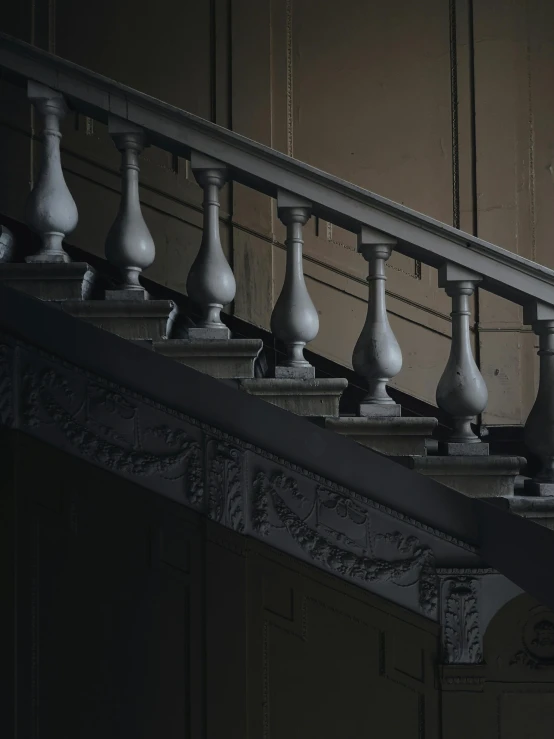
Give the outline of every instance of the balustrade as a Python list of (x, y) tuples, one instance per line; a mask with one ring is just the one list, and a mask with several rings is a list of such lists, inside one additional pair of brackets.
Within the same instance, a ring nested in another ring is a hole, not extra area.
[(282, 289), (273, 311), (271, 319), (271, 329), (277, 338), (285, 344), (288, 358), (275, 368), (275, 378), (298, 378), (309, 379), (315, 377), (315, 368), (304, 358), (304, 347), (317, 336), (319, 325), (318, 314), (309, 294), (304, 280), (302, 251), (303, 245), (302, 229), (311, 216), (311, 204), (307, 201), (280, 190), (277, 198), (278, 216), (285, 225), (287, 230), (286, 242), (286, 271)]
[(109, 116), (108, 129), (116, 147), (122, 156), (121, 175), (122, 179), (121, 198), (118, 212), (107, 236), (105, 250), (107, 260), (119, 269), (122, 278), (119, 290), (112, 293), (109, 297), (128, 297), (145, 298), (146, 294), (139, 281), (140, 273), (152, 264), (155, 258), (155, 245), (142, 214), (139, 196), (139, 156), (145, 145), (145, 135), (141, 129), (117, 117)]
[(41, 238), (41, 248), (38, 254), (26, 257), (28, 262), (69, 262), (69, 258), (62, 245), (65, 236), (76, 228), (78, 221), (77, 208), (65, 181), (61, 165), (60, 152), (60, 143), (61, 139), (60, 124), (68, 111), (63, 94), (30, 80), (27, 87), (28, 98), (43, 121), (42, 138), (43, 142), (42, 157), (40, 172), (27, 201), (26, 208), (26, 222)]
[[(4, 54), (0, 45), (0, 66), (20, 77), (35, 76), (27, 84), (27, 94), (43, 124), (42, 167), (26, 203), (26, 221), (41, 237), (41, 250), (26, 260), (32, 262), (68, 262), (62, 241), (78, 224), (77, 208), (65, 181), (60, 160), (61, 122), (67, 111), (65, 93), (76, 111), (108, 121), (110, 135), (122, 156), (122, 190), (118, 213), (106, 239), (106, 258), (121, 271), (121, 287), (106, 297), (147, 297), (138, 277), (155, 259), (155, 245), (142, 214), (139, 197), (139, 157), (148, 139), (178, 156), (190, 156), (192, 171), (204, 193), (202, 241), (187, 278), (187, 292), (202, 312), (197, 326), (189, 330), (189, 339), (230, 339), (230, 333), (221, 320), (221, 310), (235, 299), (236, 281), (220, 242), (220, 190), (230, 178), (277, 198), (278, 215), (286, 227), (286, 267), (284, 283), (271, 317), (271, 330), (286, 347), (286, 358), (274, 371), (277, 378), (313, 379), (314, 369), (304, 356), (305, 346), (316, 337), (319, 329), (318, 314), (307, 289), (303, 272), (303, 228), (313, 213), (358, 234), (358, 251), (368, 263), (368, 300), (366, 320), (353, 352), (353, 368), (368, 381), (368, 392), (360, 406), (360, 416), (400, 416), (400, 408), (387, 393), (387, 386), (402, 368), (402, 354), (387, 317), (385, 265), (394, 249), (439, 268), (439, 283), (452, 299), (452, 338), (450, 356), (435, 393), (438, 406), (453, 418), (454, 429), (445, 448), (449, 454), (487, 454), (488, 448), (471, 429), (471, 421), (487, 408), (487, 388), (473, 356), (470, 331), (470, 299), (477, 285), (525, 307), (525, 317), (539, 337), (540, 381), (536, 401), (526, 423), (525, 436), (529, 449), (540, 457), (543, 467), (528, 491), (544, 496), (554, 493), (554, 272), (375, 196), (275, 152), (111, 82), (103, 80), (36, 49), (19, 53), (11, 40)], [(10, 259), (10, 250), (5, 241), (1, 261)], [(112, 110), (125, 111), (129, 121), (112, 115)], [(55, 79), (58, 91), (44, 85)]]
[(186, 286), (189, 297), (200, 307), (202, 314), (197, 326), (188, 330), (190, 338), (207, 339), (229, 339), (231, 334), (221, 320), (220, 313), (224, 306), (229, 304), (235, 299), (236, 285), (233, 272), (227, 261), (221, 245), (219, 217), (220, 205), (219, 194), (228, 177), (227, 167), (218, 162), (193, 151), (191, 158), (191, 167), (198, 183), (204, 190), (203, 209), (203, 230), (201, 243), (198, 253), (189, 273)]
[(358, 237), (358, 250), (369, 264), (368, 284), (369, 290), (366, 321), (353, 351), (353, 369), (368, 381), (368, 393), (361, 403), (359, 411), (361, 416), (401, 416), (401, 408), (389, 395), (386, 388), (389, 381), (399, 373), (402, 367), (402, 353), (387, 317), (385, 287), (386, 283), (385, 264), (389, 258), (396, 243), (395, 239), (387, 235), (368, 228), (362, 228)]

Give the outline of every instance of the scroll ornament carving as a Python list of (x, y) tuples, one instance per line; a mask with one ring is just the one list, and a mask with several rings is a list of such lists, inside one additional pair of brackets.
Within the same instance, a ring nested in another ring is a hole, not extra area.
[[(437, 602), (437, 582), (433, 552), (430, 548), (422, 546), (416, 536), (405, 536), (398, 532), (379, 533), (374, 531), (369, 511), (347, 498), (318, 485), (313, 501), (303, 494), (295, 480), (280, 473), (269, 476), (263, 471), (256, 476), (253, 486), (252, 511), (252, 527), (261, 537), (284, 529), (297, 545), (313, 560), (336, 574), (364, 583), (390, 582), (402, 587), (418, 584), (420, 609), (428, 615), (434, 614)], [(347, 519), (363, 531), (363, 539), (356, 540), (334, 527), (331, 520), (322, 521), (322, 509), (333, 512), (335, 519)], [(303, 509), (302, 514), (297, 513), (291, 506)]]
[(213, 440), (209, 443), (208, 460), (208, 490), (207, 494), (208, 514), (211, 519), (217, 522), (228, 526), (239, 533), (243, 533), (245, 528), (242, 495), (243, 497), (243, 453), (237, 448)]
[(477, 594), (478, 580), (470, 577), (461, 577), (447, 580), (443, 586), (443, 639), (444, 659), (447, 664), (477, 664), (483, 661), (482, 642), (479, 619), (478, 598)]
[[(203, 498), (203, 467), (201, 446), (182, 429), (162, 424), (142, 429), (139, 406), (130, 399), (90, 380), (76, 390), (64, 375), (51, 368), (40, 369), (27, 366), (23, 372), (22, 413), (23, 425), (36, 429), (46, 424), (61, 432), (66, 442), (91, 461), (114, 472), (140, 477), (157, 475), (171, 481), (185, 477), (187, 500), (193, 506), (201, 505)], [(117, 426), (126, 425), (132, 428), (132, 439), (126, 438)], [(162, 452), (146, 450), (148, 445), (159, 447), (160, 443), (165, 448)]]

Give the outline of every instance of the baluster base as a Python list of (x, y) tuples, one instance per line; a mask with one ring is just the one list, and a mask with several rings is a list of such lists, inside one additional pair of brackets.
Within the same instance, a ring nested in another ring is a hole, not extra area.
[(492, 455), (486, 457), (450, 456), (391, 456), (390, 458), (406, 467), (429, 477), (467, 496), (477, 498), (495, 498), (514, 495), (514, 489), (521, 470), (526, 464), (525, 458), (508, 456)]
[(70, 263), (71, 260), (68, 254), (64, 252), (60, 252), (52, 254), (44, 253), (39, 253), (35, 255), (26, 256), (25, 261), (30, 264), (43, 263)]
[(167, 339), (160, 342), (155, 342), (154, 350), (187, 366), (220, 379), (253, 379), (255, 375), (255, 363), (263, 347), (263, 341), (255, 339), (232, 339), (224, 341), (194, 341), (178, 339)]
[(36, 298), (47, 301), (78, 300), (87, 300), (91, 298), (94, 290), (97, 277), (94, 271), (88, 264), (83, 262), (55, 263), (43, 263), (39, 262), (34, 264), (12, 263), (0, 263), (0, 282)]
[(457, 456), (489, 456), (489, 444), (479, 441), (476, 442), (439, 442), (439, 452), (442, 455)]
[(548, 497), (554, 496), (554, 482), (542, 482), (538, 480), (530, 479), (526, 479), (524, 487), (524, 493), (529, 496)]
[(377, 417), (341, 416), (337, 418), (325, 418), (325, 427), (350, 438), (363, 446), (387, 455), (404, 455), (423, 456), (427, 454), (429, 438), (433, 433), (438, 423), (436, 418), (407, 417), (403, 418), (393, 417)]
[(133, 301), (101, 300), (89, 300), (87, 301), (64, 301), (59, 303), (59, 307), (71, 315), (128, 340), (152, 340), (156, 341), (166, 338), (168, 318), (174, 306), (173, 301), (165, 300)]
[(318, 418), (330, 416), (339, 417), (339, 401), (348, 384), (348, 380), (341, 378), (321, 378), (309, 380), (289, 379), (260, 378), (240, 380), (240, 389), (264, 400), (283, 409), (304, 417)]
[(151, 299), (149, 293), (142, 287), (138, 289), (125, 289), (105, 290), (105, 300), (120, 301), (133, 301), (137, 300), (142, 301)]
[(360, 417), (369, 417), (373, 418), (384, 417), (390, 418), (391, 417), (401, 417), (401, 405), (396, 403), (379, 403), (363, 402), (360, 403), (358, 412)]
[(275, 367), (275, 379), (315, 379), (315, 368), (311, 365), (308, 364), (303, 366), (295, 366), (279, 365)]
[(231, 332), (226, 326), (222, 325), (221, 326), (205, 327), (200, 326), (187, 328), (187, 338), (193, 341), (216, 340), (229, 340), (231, 337)]

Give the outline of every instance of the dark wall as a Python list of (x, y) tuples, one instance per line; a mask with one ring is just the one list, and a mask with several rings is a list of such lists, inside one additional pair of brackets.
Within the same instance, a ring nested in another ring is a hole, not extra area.
[(175, 738), (208, 739), (331, 739), (372, 736), (408, 739), (521, 739), (550, 737), (554, 712), (554, 614), (525, 594), (510, 602), (493, 618), (485, 634), (483, 665), (440, 665), (438, 625), (212, 522), (181, 506), (17, 432), (0, 432), (1, 493), (0, 500), (0, 556), (3, 627), (2, 631), (0, 736), (21, 739)]
[[(3, 729), (2, 736), (54, 738), (203, 737), (227, 739), (362, 736), (376, 732), (416, 739), (438, 736), (438, 697), (434, 685), (436, 634), (435, 625), (218, 526), (161, 497), (22, 435), (5, 436), (2, 444), (4, 526), (4, 588), (16, 592), (17, 616), (7, 608), (18, 628), (5, 632), (7, 647), (15, 639), (17, 647), (17, 732)], [(17, 577), (12, 578), (10, 535), (17, 540)], [(7, 684), (12, 680), (14, 664), (4, 660)], [(17, 520), (8, 515), (13, 504)]]

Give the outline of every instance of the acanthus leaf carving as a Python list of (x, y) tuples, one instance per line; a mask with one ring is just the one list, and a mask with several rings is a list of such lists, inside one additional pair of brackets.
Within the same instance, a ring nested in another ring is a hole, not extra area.
[(479, 617), (478, 588), (480, 581), (476, 578), (462, 576), (457, 578), (447, 579), (443, 585), (443, 612), (442, 616), (444, 661), (448, 664), (479, 664), (483, 661), (482, 640)]
[(223, 524), (240, 533), (245, 531), (243, 497), (244, 492), (243, 471), (243, 454), (240, 449), (228, 445), (212, 439), (208, 444), (208, 484), (207, 497), (208, 515), (212, 520)]

